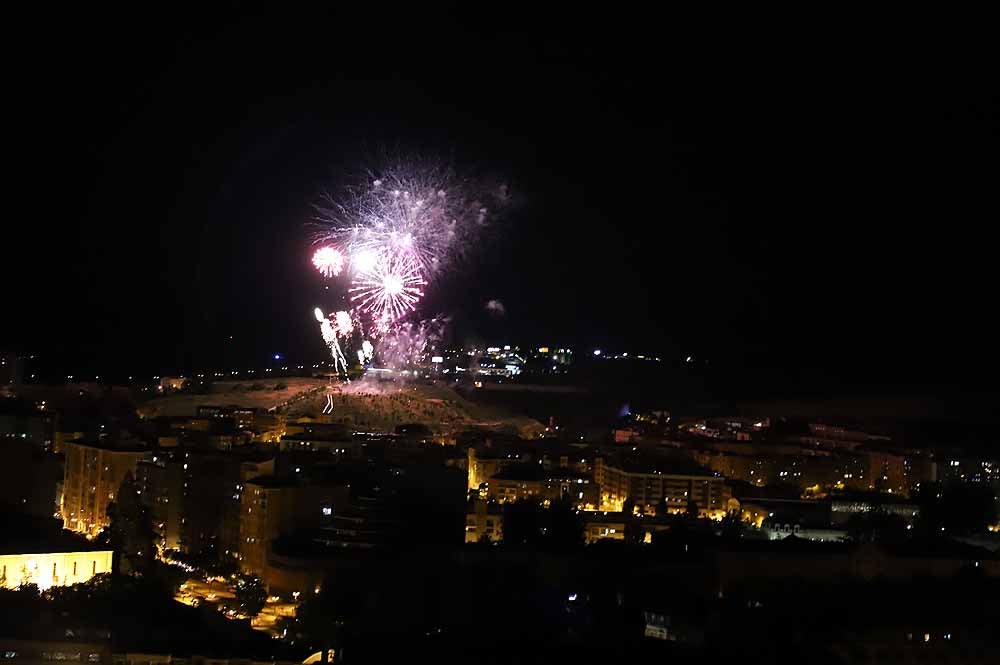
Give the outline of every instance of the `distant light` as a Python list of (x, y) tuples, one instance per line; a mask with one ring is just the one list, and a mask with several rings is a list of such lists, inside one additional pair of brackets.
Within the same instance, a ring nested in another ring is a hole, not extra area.
[(275, 360), (279, 360), (282, 358), (281, 354), (276, 353), (276, 354), (273, 355), (273, 359)]
[(432, 356), (431, 361), (433, 363), (434, 363), (438, 364), (443, 363), (444, 358), (441, 356)]
[(596, 349), (593, 351), (593, 355), (596, 356), (600, 356), (602, 353), (601, 349)]
[(549, 352), (549, 347), (539, 347), (537, 352), (544, 354), (548, 354)]
[(577, 600), (577, 595), (575, 592), (574, 594), (570, 594), (568, 597), (568, 601), (573, 602)]

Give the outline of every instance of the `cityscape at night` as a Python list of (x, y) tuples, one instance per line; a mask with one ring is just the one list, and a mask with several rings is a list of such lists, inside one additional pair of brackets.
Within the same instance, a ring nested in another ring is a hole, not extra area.
[(235, 1), (197, 11), (82, 7), (54, 16), (18, 9), (8, 47), (30, 57), (13, 71), (8, 159), (17, 166), (4, 242), (4, 315), (0, 336), (0, 649), (5, 665), (272, 665), (415, 662), (448, 663), (1000, 663), (1000, 352), (991, 228), (1000, 211), (1000, 93), (989, 69), (995, 38), (931, 27), (802, 25), (795, 35), (668, 17), (503, 11), (358, 11), (317, 5), (265, 11)]

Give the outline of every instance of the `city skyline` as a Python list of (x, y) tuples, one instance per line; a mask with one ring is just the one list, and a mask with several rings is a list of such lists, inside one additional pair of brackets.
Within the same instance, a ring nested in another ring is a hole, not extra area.
[(1000, 109), (991, 21), (968, 16), (954, 33), (940, 9), (926, 28), (897, 11), (888, 21), (839, 9), (815, 18), (754, 7), (760, 22), (685, 17), (673, 7), (429, 7), (251, 6), (238, 0), (204, 7), (18, 7), (7, 13), (7, 157), (13, 177), (4, 232), (0, 386), (0, 648), (5, 665), (378, 665), (419, 658), (438, 663), (969, 663), (1000, 662), (1000, 541), (1000, 371), (992, 233), (1000, 208)]

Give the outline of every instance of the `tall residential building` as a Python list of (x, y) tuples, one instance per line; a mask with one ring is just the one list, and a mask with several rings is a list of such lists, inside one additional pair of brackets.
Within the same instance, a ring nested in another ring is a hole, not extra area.
[(243, 485), (239, 551), (241, 567), (245, 571), (260, 575), (264, 572), (271, 542), (280, 536), (302, 529), (316, 528), (332, 521), (335, 509), (341, 509), (350, 503), (350, 491), (347, 485), (306, 485), (299, 482), (280, 480), (270, 475), (247, 480)]
[(602, 504), (610, 510), (620, 510), (624, 501), (629, 500), (648, 511), (655, 511), (661, 499), (665, 499), (668, 511), (684, 511), (691, 500), (696, 503), (700, 513), (717, 514), (726, 512), (728, 499), (724, 479), (705, 469), (678, 461), (650, 460), (613, 462), (598, 457), (595, 464), (595, 480), (600, 487)]
[(0, 467), (0, 505), (16, 508), (19, 513), (52, 519), (53, 513), (58, 510), (59, 488), (64, 476), (64, 463), (61, 456), (41, 449), (35, 445), (18, 440), (3, 443), (3, 463)]
[(74, 441), (64, 444), (65, 462), (61, 513), (65, 528), (90, 536), (96, 535), (109, 524), (107, 509), (109, 503), (113, 501), (127, 472), (135, 473), (137, 465), (148, 453), (143, 449), (136, 446), (112, 446), (102, 442)]
[(148, 506), (154, 532), (158, 539), (158, 545), (165, 549), (182, 549), (182, 524), (184, 523), (186, 486), (185, 471), (180, 460), (173, 460), (168, 455), (153, 455), (152, 460), (144, 460), (137, 465), (136, 481), (142, 488), (144, 503)]
[(513, 465), (517, 465), (532, 461), (530, 456), (519, 451), (502, 446), (483, 446), (479, 448), (473, 446), (468, 449), (467, 469), (468, 475), (468, 490), (478, 490), (482, 484), (498, 473)]
[(153, 526), (161, 547), (196, 554), (214, 550), (225, 556), (238, 551), (241, 498), (244, 480), (273, 472), (273, 460), (260, 453), (172, 448), (160, 451), (139, 465), (136, 476), (143, 489), (144, 501), (150, 509)]

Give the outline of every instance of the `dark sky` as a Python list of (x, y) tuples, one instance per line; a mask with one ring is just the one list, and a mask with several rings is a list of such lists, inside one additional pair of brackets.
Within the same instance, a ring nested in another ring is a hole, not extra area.
[[(252, 13), (235, 3), (210, 13), (58, 14), (19, 17), (8, 24), (7, 151), (13, 186), (5, 228), (5, 313), (0, 343), (61, 359), (75, 372), (106, 367), (141, 372), (258, 362), (276, 351), (309, 361), (324, 352), (309, 311), (322, 302), (321, 283), (309, 265), (307, 221), (316, 198), (384, 150), (445, 156), (464, 170), (507, 180), (518, 202), (439, 299), (461, 335), (703, 355), (735, 368), (774, 366), (857, 381), (949, 383), (981, 380), (997, 368), (995, 241), (999, 152), (996, 48), (975, 36), (928, 26), (916, 34), (891, 23), (863, 30), (805, 22), (793, 39), (786, 33), (670, 17), (627, 16), (579, 22), (505, 10), (492, 15)], [(493, 322), (481, 308), (494, 297), (506, 304), (506, 319)]]

